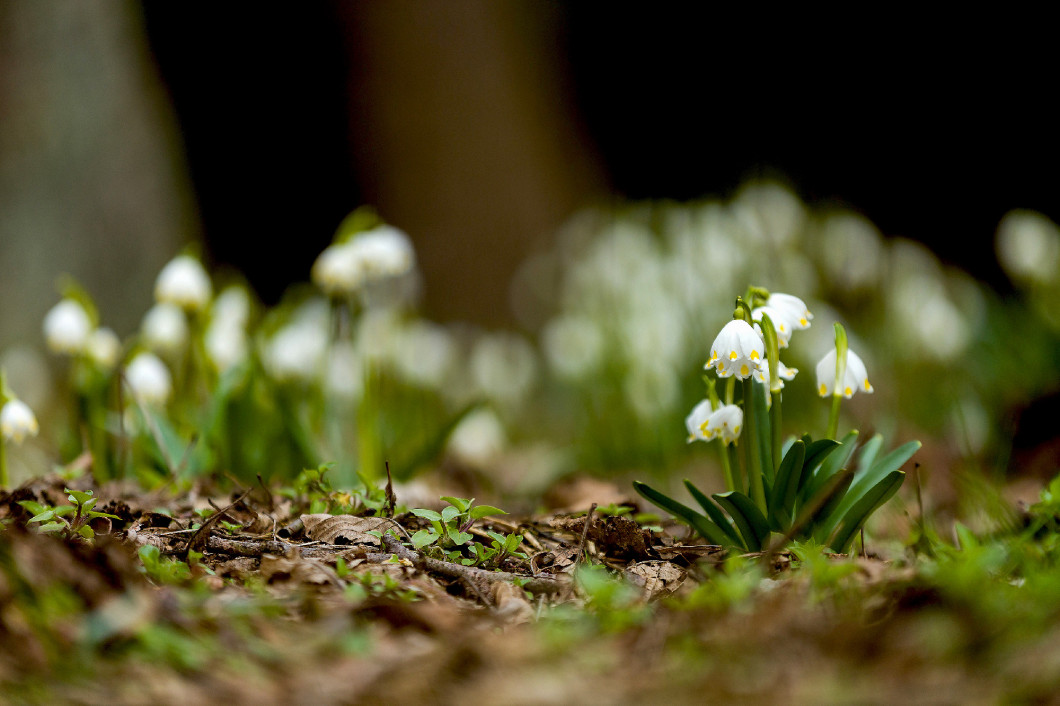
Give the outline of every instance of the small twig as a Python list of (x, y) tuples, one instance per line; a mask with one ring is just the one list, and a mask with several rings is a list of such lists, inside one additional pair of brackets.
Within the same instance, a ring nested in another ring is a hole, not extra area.
[(242, 495), (229, 505), (208, 518), (204, 521), (198, 530), (189, 540), (183, 552), (185, 560), (190, 551), (200, 551), (206, 547), (211, 532), (213, 528), (225, 514), (229, 510), (245, 499), (252, 489), (248, 489)]
[(385, 499), (384, 510), (386, 518), (392, 518), (394, 514), (396, 506), (396, 496), (394, 492), (390, 468), (388, 460), (384, 462), (387, 478), (387, 482), (385, 490)]
[(408, 561), (421, 570), (440, 574), (454, 578), (478, 583), (480, 589), (493, 583), (502, 582), (512, 583), (519, 582), (524, 589), (534, 593), (557, 593), (563, 590), (564, 584), (554, 578), (530, 577), (499, 571), (490, 571), (439, 560), (424, 556), (407, 548), (398, 540), (384, 533), (383, 540), (388, 550), (400, 558)]
[(584, 549), (586, 544), (588, 531), (590, 526), (593, 515), (597, 507), (597, 503), (592, 503), (584, 521), (582, 532), (578, 547), (577, 556), (575, 560), (575, 568), (584, 560)]

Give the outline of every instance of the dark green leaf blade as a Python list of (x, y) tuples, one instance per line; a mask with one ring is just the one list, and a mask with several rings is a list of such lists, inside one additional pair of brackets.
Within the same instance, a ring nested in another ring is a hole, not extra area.
[(759, 509), (749, 497), (735, 491), (711, 495), (713, 499), (729, 513), (744, 539), (744, 543), (749, 551), (760, 551), (769, 537), (770, 531), (767, 521)]
[(847, 552), (854, 537), (864, 524), (868, 517), (896, 493), (904, 481), (905, 473), (897, 470), (892, 472), (862, 495), (862, 496), (845, 514), (834, 537), (828, 544), (836, 551), (842, 553)]
[(737, 544), (716, 524), (705, 516), (643, 483), (635, 480), (633, 484), (635, 490), (644, 498), (689, 523), (699, 534), (712, 543), (724, 546), (734, 546), (740, 549), (747, 549), (741, 544)]

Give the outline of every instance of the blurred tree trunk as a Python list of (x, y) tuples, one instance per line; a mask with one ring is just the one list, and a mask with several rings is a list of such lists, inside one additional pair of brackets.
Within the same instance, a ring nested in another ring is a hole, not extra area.
[(355, 155), (366, 202), (377, 206), (383, 217), (408, 231), (415, 240), (425, 280), (425, 306), (429, 314), (442, 319), (467, 319), (491, 325), (512, 323), (508, 284), (521, 261), (549, 238), (565, 217), (599, 190), (603, 179), (575, 121), (556, 46), (561, 12), (545, 3), (428, 0), (378, 3), (337, 3), (345, 24), (351, 56), (350, 109)]

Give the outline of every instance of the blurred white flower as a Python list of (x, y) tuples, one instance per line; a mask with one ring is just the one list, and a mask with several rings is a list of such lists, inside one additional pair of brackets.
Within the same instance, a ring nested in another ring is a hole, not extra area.
[(219, 372), (227, 371), (245, 360), (248, 352), (248, 346), (246, 333), (242, 328), (234, 325), (226, 325), (214, 320), (207, 328), (204, 337), (204, 343), (207, 354)]
[(244, 287), (236, 285), (231, 285), (222, 290), (215, 299), (211, 307), (211, 321), (222, 322), (227, 326), (237, 326), (245, 328), (249, 321), (250, 311), (250, 296)]
[(685, 418), (685, 423), (688, 434), (687, 442), (691, 443), (696, 440), (701, 440), (705, 441), (709, 440), (705, 431), (706, 425), (709, 418), (713, 411), (712, 405), (709, 399), (704, 399), (699, 402)]
[(877, 284), (882, 273), (881, 264), (884, 260), (884, 243), (882, 235), (873, 223), (860, 214), (841, 212), (828, 216), (822, 226), (819, 236), (813, 240), (819, 244), (819, 262), (826, 277), (832, 285), (843, 291), (865, 289)]
[(394, 352), (394, 361), (397, 371), (410, 382), (426, 387), (437, 389), (443, 387), (449, 378), (456, 360), (456, 345), (450, 332), (444, 326), (424, 321), (411, 321), (402, 328)]
[(722, 405), (711, 414), (704, 425), (704, 433), (708, 441), (719, 437), (724, 444), (734, 444), (740, 435), (743, 419), (743, 411), (738, 405)]
[(121, 351), (121, 342), (118, 336), (111, 328), (101, 327), (93, 331), (89, 338), (87, 345), (87, 352), (89, 356), (97, 365), (106, 370), (112, 369), (117, 364)]
[(865, 365), (858, 355), (851, 350), (847, 350), (846, 368), (844, 378), (837, 383), (836, 375), (837, 351), (833, 347), (821, 360), (816, 367), (816, 372), (818, 391), (822, 397), (828, 396), (834, 385), (834, 394), (841, 394), (847, 398), (851, 398), (856, 390), (871, 394), (874, 390), (869, 382)]
[(1055, 282), (1060, 276), (1060, 228), (1052, 221), (1040, 213), (1026, 210), (1015, 210), (1005, 215), (999, 225), (996, 238), (998, 260), (1009, 276), (1017, 280), (1027, 280), (1043, 283)]
[(279, 330), (269, 341), (263, 357), (266, 368), (272, 377), (281, 381), (295, 380), (305, 382), (313, 380), (320, 372), (328, 342), (327, 328), (304, 322), (294, 322)]
[(448, 444), (449, 451), (460, 461), (480, 467), (484, 467), (495, 461), (503, 451), (507, 443), (504, 427), (493, 411), (487, 408), (482, 408), (468, 414), (458, 425), (451, 435)]
[(19, 445), (28, 436), (37, 436), (39, 429), (38, 421), (30, 407), (16, 397), (8, 400), (0, 410), (0, 430), (5, 440)]
[(354, 345), (347, 341), (341, 341), (333, 344), (328, 352), (327, 368), (325, 374), (325, 385), (328, 392), (344, 399), (350, 400), (359, 398), (363, 392), (364, 382), (364, 368), (362, 362)]
[(212, 286), (208, 275), (199, 260), (189, 255), (180, 255), (171, 260), (159, 273), (155, 286), (155, 297), (157, 301), (178, 306), (189, 311), (204, 311), (209, 304), (212, 294)]
[(58, 353), (77, 354), (84, 352), (93, 329), (93, 325), (87, 312), (79, 302), (73, 299), (65, 298), (53, 307), (45, 316), (43, 322), (44, 334), (48, 345), (51, 350)]
[(392, 226), (382, 225), (364, 232), (343, 243), (332, 244), (321, 253), (314, 264), (311, 272), (312, 280), (329, 294), (350, 294), (369, 282), (380, 279), (402, 275), (411, 271), (414, 263), (414, 251), (410, 240), (404, 232)]
[(604, 339), (599, 327), (591, 318), (575, 314), (559, 316), (550, 320), (542, 332), (542, 348), (549, 364), (562, 378), (577, 379), (587, 376), (600, 366), (604, 350)]
[(141, 329), (145, 342), (150, 349), (170, 354), (176, 353), (184, 348), (188, 340), (188, 325), (184, 310), (175, 304), (166, 302), (160, 302), (152, 307), (145, 315), (141, 325)]
[(719, 377), (728, 377), (735, 374), (739, 379), (745, 379), (755, 373), (761, 373), (763, 368), (764, 343), (761, 337), (747, 322), (740, 319), (734, 319), (724, 326), (712, 345), (710, 358), (705, 366), (706, 370), (714, 367)]
[(504, 402), (513, 403), (522, 400), (529, 391), (535, 380), (537, 373), (537, 360), (532, 346), (523, 338), (515, 334), (496, 333), (483, 336), (474, 344), (469, 361), (471, 376), (478, 389), (489, 398)]
[(125, 370), (125, 380), (133, 395), (144, 403), (163, 404), (167, 401), (172, 393), (172, 378), (168, 368), (157, 356), (148, 352), (141, 352), (134, 357)]

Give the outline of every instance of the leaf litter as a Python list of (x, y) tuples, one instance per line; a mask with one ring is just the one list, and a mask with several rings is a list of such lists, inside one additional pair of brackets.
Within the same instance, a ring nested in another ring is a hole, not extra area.
[[(24, 502), (63, 503), (65, 481), (52, 477), (30, 481), (0, 499), (0, 700), (16, 703), (241, 703), (464, 702), (480, 698), (499, 703), (701, 702), (707, 694), (714, 701), (792, 703), (927, 701), (942, 703), (991, 703), (1014, 696), (1034, 700), (1056, 693), (1060, 638), (1057, 616), (1028, 628), (1029, 616), (978, 620), (969, 600), (925, 581), (912, 565), (873, 557), (798, 557), (788, 551), (731, 556), (716, 546), (681, 543), (682, 529), (647, 530), (626, 515), (594, 512), (480, 519), (471, 531), (484, 542), (488, 532), (521, 534), (521, 557), (509, 556), (493, 571), (412, 550), (407, 540), (425, 521), (409, 513), (391, 517), (303, 513), (292, 501), (257, 486), (220, 499), (200, 485), (178, 495), (148, 494), (118, 485), (95, 489), (103, 511), (117, 516), (89, 542), (27, 531)], [(1021, 646), (1034, 647), (1034, 658), (1024, 658)]]

